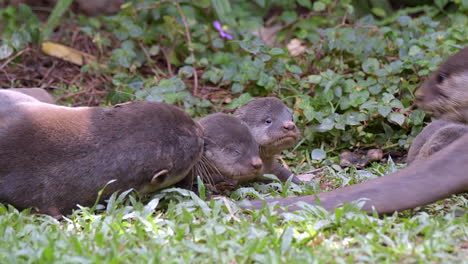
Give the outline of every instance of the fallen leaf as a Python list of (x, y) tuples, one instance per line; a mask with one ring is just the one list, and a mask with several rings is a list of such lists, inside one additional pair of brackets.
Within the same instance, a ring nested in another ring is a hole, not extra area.
[(69, 47), (67, 46), (51, 42), (43, 42), (42, 45), (42, 51), (46, 54), (50, 56), (56, 57), (75, 64), (81, 66), (88, 63), (96, 61), (95, 57), (91, 55)]

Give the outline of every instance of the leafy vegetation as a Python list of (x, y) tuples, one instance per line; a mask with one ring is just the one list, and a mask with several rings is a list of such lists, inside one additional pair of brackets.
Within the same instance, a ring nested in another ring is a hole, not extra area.
[[(282, 197), (307, 194), (353, 184), (397, 170), (390, 158), (387, 164), (374, 163), (367, 170), (343, 169), (338, 166), (337, 154), (341, 149), (378, 147), (391, 150), (408, 147), (430, 116), (413, 107), (414, 91), (429, 74), (449, 55), (468, 44), (468, 3), (460, 0), (436, 0), (433, 4), (393, 9), (388, 5), (391, 1), (367, 1), (365, 6), (351, 1), (316, 0), (162, 1), (137, 0), (125, 3), (120, 13), (114, 16), (93, 18), (63, 12), (71, 1), (60, 1), (48, 21), (44, 24), (29, 7), (24, 5), (1, 8), (0, 87), (42, 85), (50, 75), (43, 75), (38, 82), (18, 76), (23, 65), (35, 67), (28, 52), (39, 49), (42, 40), (53, 40), (76, 48), (85, 47), (100, 61), (80, 67), (69, 64), (62, 65), (71, 71), (61, 75), (54, 91), (63, 104), (83, 104), (83, 100), (71, 101), (72, 96), (86, 96), (90, 85), (94, 94), (108, 94), (99, 104), (118, 103), (131, 99), (169, 102), (181, 106), (195, 117), (217, 111), (230, 111), (254, 97), (273, 95), (280, 97), (294, 110), (296, 121), (304, 136), (294, 150), (285, 154), (286, 161), (297, 174), (313, 171), (318, 175), (311, 181), (299, 186), (288, 183), (252, 184), (230, 194), (231, 199)], [(461, 263), (466, 261), (467, 235), (467, 196), (459, 195), (433, 205), (385, 217), (369, 216), (350, 205), (330, 213), (316, 207), (295, 213), (278, 214), (268, 209), (242, 214), (236, 205), (221, 199), (205, 201), (192, 193), (176, 189), (169, 189), (142, 199), (126, 194), (114, 195), (105, 208), (81, 208), (61, 223), (47, 216), (31, 215), (0, 204), (0, 263), (13, 263), (162, 262), (276, 263), (281, 262), (347, 263), (358, 262), (384, 263), (445, 262)], [(100, 88), (88, 80), (105, 79)], [(31, 58), (47, 59), (42, 54)], [(218, 20), (223, 27), (212, 26)], [(265, 34), (258, 38), (259, 28)], [(264, 37), (272, 32), (273, 38)]]

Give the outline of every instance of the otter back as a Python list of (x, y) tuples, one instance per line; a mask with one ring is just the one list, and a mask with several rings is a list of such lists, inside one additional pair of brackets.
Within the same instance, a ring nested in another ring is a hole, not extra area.
[[(37, 207), (41, 213), (67, 213), (78, 204), (91, 205), (95, 202), (99, 190), (112, 180), (117, 180), (108, 186), (103, 194), (103, 200), (115, 191), (133, 188), (137, 190), (153, 191), (174, 184), (184, 177), (201, 155), (203, 143), (201, 129), (185, 112), (173, 106), (162, 103), (148, 102), (136, 102), (112, 108), (84, 107), (71, 108), (31, 101), (17, 103), (15, 114), (6, 125), (0, 126), (0, 202), (9, 203), (20, 209), (31, 207)], [(8, 116), (9, 111), (2, 108), (0, 116)]]

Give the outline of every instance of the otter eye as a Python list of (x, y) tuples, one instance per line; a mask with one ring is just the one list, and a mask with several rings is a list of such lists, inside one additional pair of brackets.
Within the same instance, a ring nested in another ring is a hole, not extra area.
[(442, 83), (447, 77), (445, 74), (441, 73), (437, 76), (437, 81), (438, 83)]
[(270, 119), (266, 119), (265, 122), (267, 124), (271, 124), (272, 122), (272, 120)]

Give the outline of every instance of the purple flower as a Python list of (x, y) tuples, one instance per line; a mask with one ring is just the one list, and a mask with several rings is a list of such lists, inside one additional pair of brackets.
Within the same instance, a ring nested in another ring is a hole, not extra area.
[(226, 39), (231, 40), (233, 39), (232, 34), (231, 36), (228, 32), (227, 34), (228, 26), (222, 26), (221, 22), (217, 21), (215, 21), (214, 20), (213, 25), (219, 33), (221, 37)]

